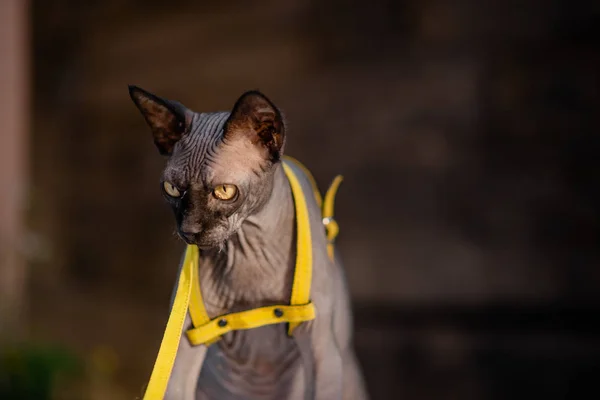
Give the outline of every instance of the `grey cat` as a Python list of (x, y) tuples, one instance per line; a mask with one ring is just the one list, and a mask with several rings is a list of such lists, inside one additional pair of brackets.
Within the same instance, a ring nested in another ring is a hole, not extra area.
[[(246, 92), (236, 102), (231, 112), (195, 113), (177, 102), (161, 98), (135, 86), (129, 86), (130, 96), (150, 126), (158, 151), (168, 159), (161, 180), (162, 193), (174, 212), (178, 234), (186, 243), (198, 245), (201, 253), (199, 278), (207, 312), (211, 318), (227, 313), (289, 302), (296, 256), (294, 203), (290, 187), (282, 167), (282, 158), (286, 136), (285, 124), (278, 108), (264, 95), (257, 91)], [(300, 179), (308, 204), (313, 244), (313, 269), (311, 299), (317, 310), (317, 318), (301, 324), (290, 338), (283, 323), (248, 330), (232, 331), (210, 346), (191, 346), (183, 334), (165, 399), (358, 399), (368, 399), (360, 368), (352, 346), (352, 317), (348, 291), (340, 258), (336, 252), (333, 263), (328, 256), (319, 207), (313, 197), (310, 182), (299, 167), (292, 167)], [(188, 315), (185, 328), (192, 326)]]

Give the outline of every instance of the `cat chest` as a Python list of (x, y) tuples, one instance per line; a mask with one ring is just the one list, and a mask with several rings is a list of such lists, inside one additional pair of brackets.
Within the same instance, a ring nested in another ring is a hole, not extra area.
[(301, 371), (301, 357), (297, 346), (293, 339), (287, 335), (285, 324), (270, 326), (266, 326), (245, 331), (233, 331), (223, 336), (221, 340), (209, 347), (203, 367), (199, 378), (198, 387), (207, 398), (232, 399), (249, 399), (254, 398), (275, 399), (290, 398), (285, 393), (294, 392), (293, 387), (297, 385), (298, 375)]

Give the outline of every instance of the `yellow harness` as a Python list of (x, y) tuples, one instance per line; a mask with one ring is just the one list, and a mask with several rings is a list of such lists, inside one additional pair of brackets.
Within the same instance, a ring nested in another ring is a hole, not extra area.
[(225, 333), (235, 330), (249, 329), (272, 324), (288, 323), (288, 335), (292, 335), (293, 330), (301, 323), (315, 318), (316, 312), (314, 305), (310, 300), (310, 292), (312, 276), (312, 241), (307, 203), (301, 185), (289, 163), (294, 164), (302, 170), (311, 183), (315, 199), (322, 211), (323, 223), (326, 230), (328, 256), (334, 260), (334, 241), (339, 231), (339, 227), (333, 218), (334, 199), (342, 179), (339, 175), (335, 178), (323, 199), (311, 174), (303, 165), (287, 155), (283, 162), (283, 167), (290, 184), (295, 206), (297, 237), (297, 253), (290, 305), (280, 305), (264, 307), (223, 315), (210, 319), (205, 309), (198, 278), (199, 249), (194, 245), (188, 244), (173, 304), (165, 330), (156, 361), (143, 400), (162, 400), (165, 394), (175, 360), (184, 323), (188, 309), (194, 327), (185, 332), (192, 345), (209, 345), (219, 340)]

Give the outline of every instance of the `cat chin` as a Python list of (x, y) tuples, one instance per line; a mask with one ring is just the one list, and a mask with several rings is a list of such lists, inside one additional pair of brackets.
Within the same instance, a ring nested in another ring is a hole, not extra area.
[(208, 250), (217, 248), (221, 246), (221, 242), (200, 242), (195, 240), (191, 240), (181, 235), (179, 235), (180, 239), (184, 241), (187, 245), (195, 245), (201, 250)]
[(216, 245), (197, 245), (201, 253), (220, 253), (225, 251), (226, 249), (226, 242), (222, 242)]
[(188, 242), (186, 241), (187, 244), (195, 245), (201, 250), (207, 251), (208, 250), (218, 249), (218, 248), (222, 247), (222, 242)]
[(191, 245), (196, 245), (200, 250), (205, 251), (218, 250), (219, 252), (225, 250), (227, 242), (234, 232), (230, 232), (231, 229), (226, 229), (225, 232), (205, 232), (205, 234), (200, 236), (199, 235), (189, 236), (184, 235), (180, 233), (178, 234), (179, 238), (183, 240), (186, 244)]
[(187, 244), (191, 245), (195, 245), (202, 251), (207, 251), (216, 250), (221, 251), (225, 249), (226, 240), (216, 241), (207, 241), (201, 242), (197, 241), (193, 242), (189, 242), (184, 240)]

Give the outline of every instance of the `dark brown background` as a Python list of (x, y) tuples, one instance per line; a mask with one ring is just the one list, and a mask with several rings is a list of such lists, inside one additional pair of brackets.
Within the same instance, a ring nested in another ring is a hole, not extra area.
[(346, 177), (338, 197), (339, 245), (344, 257), (356, 313), (356, 344), (373, 399), (582, 399), (584, 390), (600, 391), (594, 381), (600, 371), (598, 233), (600, 225), (598, 103), (600, 57), (592, 38), (600, 33), (599, 4), (546, 0), (488, 2), (479, 0), (327, 1), (309, 0), (226, 2), (124, 0), (118, 1), (35, 0), (32, 9), (33, 116), (30, 160), (32, 183), (28, 225), (31, 237), (28, 333), (33, 340), (64, 344), (91, 361), (94, 354), (113, 354), (116, 364), (99, 378), (87, 378), (75, 398), (130, 399), (139, 393), (149, 374), (161, 338), (182, 243), (174, 237), (172, 216), (157, 190), (163, 161), (155, 150), (148, 129), (127, 95), (127, 83), (136, 84), (202, 112), (228, 109), (244, 90), (259, 88), (283, 109), (289, 122), (288, 152), (303, 161), (314, 173), (323, 189), (338, 172)]

